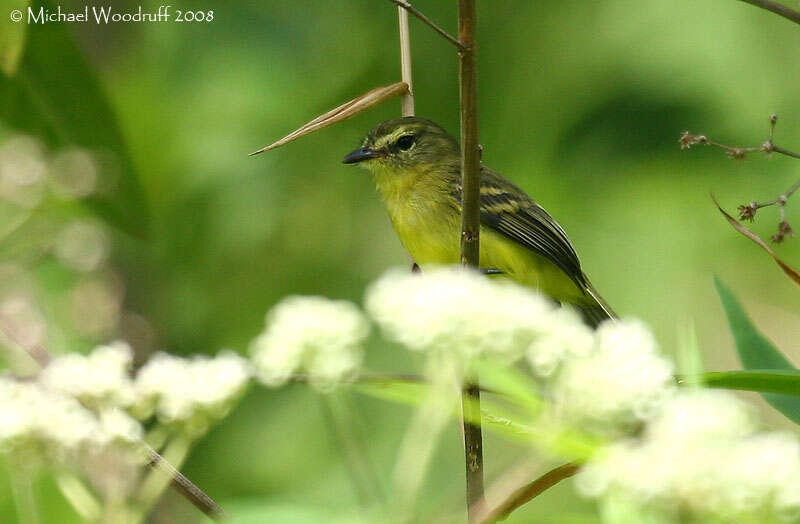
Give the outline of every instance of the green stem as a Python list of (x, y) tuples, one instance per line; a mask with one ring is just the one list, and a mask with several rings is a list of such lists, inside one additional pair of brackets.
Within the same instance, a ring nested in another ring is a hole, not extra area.
[(399, 450), (393, 476), (393, 503), (398, 522), (419, 522), (416, 518), (418, 495), (435, 449), (442, 432), (455, 408), (454, 384), (444, 383), (433, 383), (424, 402), (414, 413), (409, 423)]
[(30, 474), (24, 468), (15, 468), (11, 473), (12, 492), (20, 523), (27, 524), (40, 524), (40, 519), (32, 487), (32, 479)]
[(71, 474), (65, 472), (57, 474), (56, 478), (56, 482), (60, 490), (66, 499), (84, 520), (90, 522), (99, 522), (102, 514), (102, 509), (99, 502), (87, 487), (77, 478)]
[(169, 437), (170, 433), (168, 428), (162, 424), (158, 424), (146, 433), (144, 438), (145, 442), (151, 446), (155, 450), (159, 450), (163, 448)]
[(334, 438), (334, 443), (343, 457), (358, 497), (365, 506), (384, 503), (385, 499), (379, 478), (369, 459), (364, 441), (357, 430), (357, 423), (352, 414), (352, 410), (342, 392), (336, 392), (321, 396), (321, 403), (324, 416)]

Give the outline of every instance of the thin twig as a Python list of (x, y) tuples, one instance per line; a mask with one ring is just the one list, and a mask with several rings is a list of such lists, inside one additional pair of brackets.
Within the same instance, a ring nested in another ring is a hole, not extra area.
[(744, 2), (766, 10), (770, 11), (796, 23), (800, 25), (800, 12), (791, 9), (781, 4), (767, 0), (739, 0)]
[(478, 522), (482, 524), (489, 524), (506, 518), (515, 510), (555, 485), (560, 481), (575, 475), (580, 470), (581, 466), (576, 463), (567, 463), (550, 471), (533, 481), (519, 488), (510, 494), (510, 496), (490, 511), (485, 514)]
[[(167, 461), (142, 439), (141, 444), (146, 455), (146, 465), (154, 470), (158, 470), (168, 475), (174, 488), (196, 507), (206, 515), (216, 521), (220, 521), (225, 516), (225, 512), (219, 505), (197, 486)], [(11, 327), (0, 317), (0, 331), (8, 340), (22, 349), (27, 353), (44, 369), (52, 360), (51, 354), (43, 347), (38, 345), (28, 346), (23, 345)]]
[(757, 235), (742, 225), (722, 208), (713, 195), (711, 197), (720, 212), (734, 229), (757, 244), (770, 255), (784, 272), (788, 276), (800, 286), (800, 273), (791, 267), (778, 257), (776, 253)]
[(440, 35), (453, 44), (460, 50), (465, 47), (463, 43), (449, 34), (422, 13), (413, 7), (406, 0), (388, 0), (401, 8), (407, 11), (427, 25)]
[[(695, 145), (708, 145), (722, 150), (733, 159), (744, 159), (747, 153), (763, 153), (768, 156), (775, 152), (793, 158), (800, 159), (800, 154), (778, 146), (774, 145), (774, 132), (778, 117), (774, 114), (770, 116), (770, 127), (768, 139), (760, 146), (746, 147), (729, 146), (710, 140), (704, 135), (694, 135), (687, 131), (681, 134), (679, 141), (682, 149), (688, 149)], [(739, 219), (753, 221), (756, 213), (759, 209), (776, 205), (780, 208), (780, 220), (777, 233), (771, 236), (771, 240), (776, 243), (782, 243), (787, 236), (794, 236), (794, 232), (786, 219), (785, 207), (788, 200), (800, 187), (800, 179), (791, 188), (774, 200), (762, 203), (752, 202), (738, 206)]]
[(401, 61), (401, 71), (402, 81), (406, 83), (408, 87), (407, 91), (402, 96), (402, 116), (406, 117), (415, 115), (412, 73), (412, 63), (410, 37), (408, 18), (408, 11), (401, 6), (398, 6), (399, 37), (400, 41)]
[(709, 145), (725, 151), (732, 159), (744, 159), (747, 153), (756, 152), (763, 153), (770, 156), (773, 152), (800, 159), (800, 154), (778, 146), (774, 144), (774, 131), (778, 120), (778, 116), (774, 114), (769, 117), (770, 126), (768, 138), (759, 146), (745, 147), (730, 146), (713, 141), (704, 135), (695, 135), (687, 131), (682, 133), (679, 140), (682, 149), (688, 149), (695, 145)]
[[(459, 0), (459, 40), (463, 46), (459, 50), (459, 60), (461, 155), (462, 211), (461, 230), (461, 261), (464, 266), (479, 267), (480, 193), (480, 146), (478, 138), (477, 101), (476, 16), (476, 0)], [(462, 392), (462, 416), (465, 456), (466, 480), (466, 491), (469, 521), (475, 521), (475, 516), (484, 510), (483, 459), (480, 399), (480, 388), (476, 385), (467, 383)]]

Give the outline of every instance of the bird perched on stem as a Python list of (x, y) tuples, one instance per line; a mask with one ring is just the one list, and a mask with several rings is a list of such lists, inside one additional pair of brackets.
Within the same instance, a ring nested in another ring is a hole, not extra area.
[[(353, 151), (342, 160), (346, 164), (359, 164), (371, 172), (380, 195), (387, 208), (392, 223), (403, 244), (415, 261), (423, 268), (429, 264), (458, 264), (460, 257), (461, 191), (460, 152), (457, 140), (435, 122), (417, 117), (404, 117), (383, 122), (370, 131), (364, 139), (360, 148)], [(548, 213), (520, 189), (501, 175), (482, 166), (480, 189), (480, 267), (497, 270), (516, 282), (537, 289), (560, 302), (570, 304), (580, 309), (588, 323), (594, 326), (615, 315), (593, 287), (581, 268), (579, 260), (565, 232)]]

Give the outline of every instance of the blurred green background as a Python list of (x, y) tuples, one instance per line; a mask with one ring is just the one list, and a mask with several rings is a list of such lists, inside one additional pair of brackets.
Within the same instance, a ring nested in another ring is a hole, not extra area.
[[(77, 173), (44, 197), (33, 182), (0, 180), (0, 301), (23, 294), (29, 302), (9, 306), (52, 352), (81, 351), (121, 336), (134, 343), (139, 361), (158, 348), (178, 354), (214, 353), (225, 347), (246, 353), (248, 342), (262, 329), (266, 310), (286, 294), (317, 294), (360, 301), (366, 285), (389, 267), (409, 264), (365, 173), (339, 163), (374, 124), (399, 115), (399, 99), (257, 158), (246, 156), (319, 114), (374, 87), (400, 80), (396, 8), (382, 0), (205, 3), (185, 0), (171, 9), (215, 11), (209, 23), (11, 24), (7, 12), (24, 2), (6, 0), (0, 13), (0, 42), (17, 42), (24, 28), (25, 45), (14, 73), (7, 55), (0, 85), (0, 161), (25, 149), (51, 173)], [(666, 353), (676, 354), (681, 332), (694, 322), (708, 370), (739, 367), (710, 278), (716, 273), (735, 290), (760, 328), (792, 359), (800, 357), (800, 294), (768, 256), (732, 230), (711, 204), (710, 191), (732, 212), (739, 203), (774, 199), (800, 177), (800, 162), (777, 155), (734, 161), (709, 147), (680, 151), (677, 137), (686, 129), (735, 145), (759, 145), (767, 136), (769, 114), (780, 115), (775, 143), (800, 150), (800, 76), (797, 27), (781, 18), (733, 0), (517, 1), (479, 3), (479, 121), (484, 163), (515, 181), (553, 214), (570, 235), (594, 284), (620, 314), (640, 317), (653, 327)], [(302, 385), (276, 390), (253, 389), (231, 416), (196, 446), (183, 471), (242, 522), (351, 522), (359, 504), (318, 396)], [(452, 47), (413, 18), (411, 24), (417, 113), (458, 131), (457, 60)], [(355, 396), (349, 398), (381, 481), (387, 485), (410, 409)], [(463, 467), (459, 430), (453, 422), (444, 435), (420, 504), (430, 515), (457, 514), (462, 505)], [(597, 522), (592, 505), (578, 501), (567, 482), (516, 513), (508, 522), (555, 523)], [(490, 435), (485, 445), (489, 481), (517, 461), (520, 449)], [(79, 520), (45, 477), (38, 490), (46, 523)], [(412, 371), (410, 358), (395, 348), (371, 344), (368, 362), (375, 370)], [(170, 492), (152, 522), (200, 522), (195, 509)], [(420, 0), (414, 4), (450, 32), (456, 32), (456, 2)], [(753, 229), (766, 238), (777, 230), (778, 211), (771, 208), (760, 211)], [(0, 475), (0, 521), (16, 522), (6, 474)], [(800, 266), (800, 239), (790, 239), (777, 250), (788, 261)], [(788, 425), (755, 396), (750, 396), (773, 426)], [(788, 220), (796, 225), (800, 203), (789, 202)], [(136, 2), (115, 2), (117, 12), (137, 8)], [(83, 9), (85, 3), (63, 1), (64, 11)], [(144, 11), (157, 11), (159, 3), (144, 2)]]

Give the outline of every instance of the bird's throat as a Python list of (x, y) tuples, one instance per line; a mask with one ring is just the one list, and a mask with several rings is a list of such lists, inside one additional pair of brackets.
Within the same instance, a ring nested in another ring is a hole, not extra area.
[(397, 170), (373, 171), (373, 176), (380, 196), (384, 202), (395, 230), (404, 245), (414, 259), (421, 263), (453, 264), (458, 262), (458, 229), (460, 222), (460, 215), (453, 199), (453, 180), (446, 174), (427, 169)]

